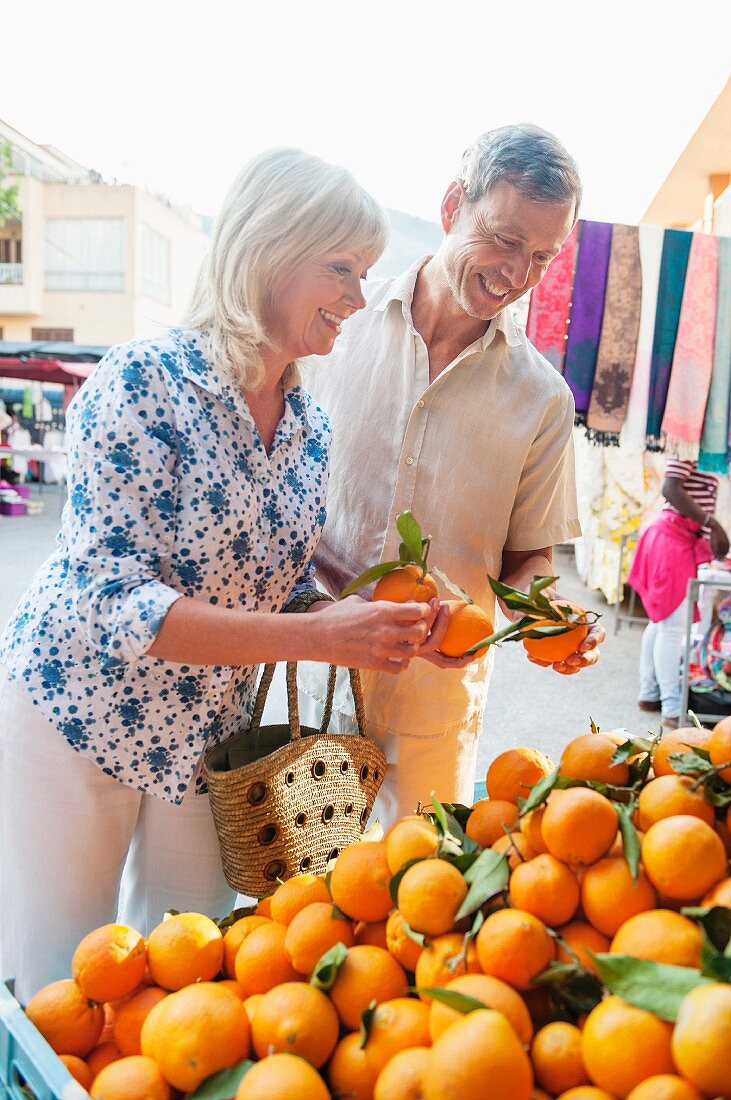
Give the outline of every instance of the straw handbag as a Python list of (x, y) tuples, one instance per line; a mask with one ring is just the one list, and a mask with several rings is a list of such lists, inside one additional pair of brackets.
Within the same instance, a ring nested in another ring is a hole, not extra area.
[(386, 760), (381, 748), (366, 736), (362, 693), (357, 670), (349, 669), (358, 733), (332, 734), (325, 732), (331, 718), (336, 670), (331, 665), (324, 714), (320, 730), (300, 726), (297, 701), (296, 664), (287, 664), (288, 725), (261, 726), (261, 720), (275, 665), (265, 665), (249, 727), (207, 752), (204, 762), (204, 775), (220, 846), (224, 873), (229, 885), (241, 893), (260, 898), (272, 892), (278, 881), (301, 872), (324, 874), (328, 862), (346, 846), (358, 840), (366, 824), (385, 773)]

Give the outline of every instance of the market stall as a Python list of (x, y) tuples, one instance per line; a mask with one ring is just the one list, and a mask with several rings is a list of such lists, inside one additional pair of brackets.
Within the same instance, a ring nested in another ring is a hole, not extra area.
[(577, 566), (589, 587), (601, 589), (610, 604), (616, 601), (629, 566), (631, 535), (658, 506), (665, 456), (697, 460), (700, 469), (721, 476), (717, 513), (724, 524), (729, 517), (728, 471), (731, 382), (731, 238), (644, 225), (637, 227), (581, 220), (531, 298), (526, 334), (565, 378), (576, 400), (576, 442), (580, 516), (585, 539), (577, 551)]

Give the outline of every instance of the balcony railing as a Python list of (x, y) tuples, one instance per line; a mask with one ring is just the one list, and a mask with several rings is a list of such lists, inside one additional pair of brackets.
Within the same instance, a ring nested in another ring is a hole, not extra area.
[(125, 273), (117, 271), (110, 272), (98, 271), (91, 272), (77, 271), (55, 271), (45, 270), (45, 290), (50, 291), (92, 291), (124, 291)]
[(22, 263), (0, 263), (0, 285), (7, 284), (23, 284), (23, 267)]

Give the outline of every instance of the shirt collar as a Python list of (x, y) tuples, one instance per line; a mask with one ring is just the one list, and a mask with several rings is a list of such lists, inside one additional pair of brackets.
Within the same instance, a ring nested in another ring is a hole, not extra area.
[[(174, 329), (173, 335), (180, 351), (177, 364), (178, 373), (220, 400), (229, 410), (253, 422), (245, 395), (226, 373), (214, 364), (208, 354), (207, 333), (200, 330), (191, 330)], [(279, 426), (283, 433), (291, 433), (298, 424), (312, 428), (307, 397), (300, 384), (286, 386), (284, 393), (285, 409)]]
[[(432, 256), (424, 255), (404, 273), (393, 279), (383, 298), (374, 308), (374, 312), (385, 312), (391, 302), (401, 301), (404, 318), (413, 328), (411, 309), (416, 281), (420, 270)], [(484, 351), (492, 342), (496, 332), (500, 332), (509, 347), (519, 347), (522, 342), (515, 322), (509, 308), (504, 308), (492, 321), (483, 337), (476, 343), (480, 351)]]

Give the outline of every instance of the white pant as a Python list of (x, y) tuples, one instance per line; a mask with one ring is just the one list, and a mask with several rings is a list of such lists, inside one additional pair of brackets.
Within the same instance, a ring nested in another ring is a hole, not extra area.
[(667, 618), (658, 622), (649, 622), (643, 633), (640, 661), (640, 699), (650, 701), (661, 700), (663, 718), (678, 717), (680, 709), (680, 667), (686, 611), (685, 603), (681, 603)]
[(0, 977), (16, 977), (16, 995), (24, 1002), (44, 984), (70, 975), (71, 958), (78, 941), (90, 930), (118, 919), (147, 935), (169, 908), (197, 911), (219, 918), (234, 907), (236, 895), (225, 882), (208, 797), (189, 794), (179, 806), (139, 792), (108, 777), (88, 758), (78, 754), (43, 716), (19, 683), (9, 680), (5, 669), (0, 665)]
[[(369, 730), (369, 736), (381, 746), (387, 758), (386, 774), (374, 806), (371, 821), (379, 820), (386, 829), (402, 816), (412, 813), (419, 802), (428, 804), (432, 790), (442, 802), (460, 802), (470, 806), (474, 801), (474, 788), (480, 730), (459, 729), (451, 733), (432, 737), (384, 734)], [(287, 723), (287, 707), (284, 666), (279, 665), (268, 694), (262, 724)], [(324, 708), (309, 696), (299, 691), (298, 700), (301, 724), (319, 728)], [(334, 714), (329, 728), (331, 732), (350, 732), (355, 730), (354, 720), (342, 714)]]

